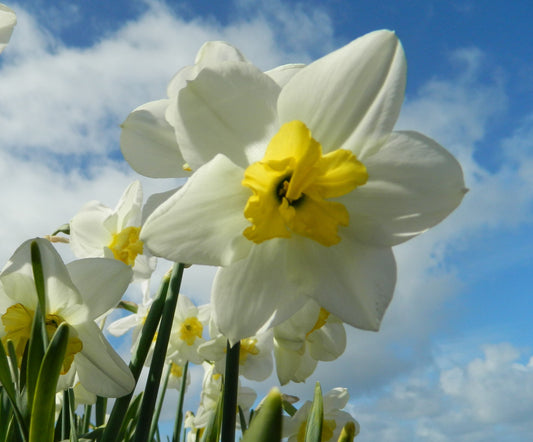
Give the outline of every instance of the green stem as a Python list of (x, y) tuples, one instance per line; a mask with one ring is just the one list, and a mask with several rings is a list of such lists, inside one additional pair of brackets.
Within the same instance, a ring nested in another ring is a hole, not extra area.
[(176, 416), (173, 437), (172, 442), (180, 442), (180, 430), (182, 425), (183, 415), (183, 411), (184, 396), (186, 387), (188, 368), (188, 360), (183, 367), (182, 380), (180, 390), (179, 398), (176, 412)]
[[(155, 335), (164, 307), (170, 280), (170, 276), (164, 276), (158, 292), (151, 306), (142, 329), (136, 352), (129, 365), (131, 371), (137, 383), (142, 369)], [(133, 395), (134, 391), (116, 400), (107, 423), (101, 442), (110, 442), (115, 441), (120, 432), (120, 429)]]
[(148, 438), (149, 441), (152, 441), (157, 428), (160, 414), (165, 396), (167, 388), (169, 378), (171, 370), (171, 363), (167, 364), (163, 378), (164, 379), (162, 387), (160, 390), (160, 393), (155, 410), (154, 416), (152, 417), (152, 421)]
[(164, 364), (175, 311), (179, 295), (179, 291), (183, 274), (184, 266), (182, 263), (174, 265), (167, 295), (152, 359), (152, 360), (144, 393), (137, 425), (134, 442), (146, 442), (148, 437), (149, 427), (145, 424), (151, 421), (154, 409), (162, 371)]
[(224, 395), (221, 436), (221, 442), (235, 442), (235, 433), (237, 402), (239, 367), (240, 341), (231, 348), (228, 340), (227, 346), (226, 363), (224, 381)]

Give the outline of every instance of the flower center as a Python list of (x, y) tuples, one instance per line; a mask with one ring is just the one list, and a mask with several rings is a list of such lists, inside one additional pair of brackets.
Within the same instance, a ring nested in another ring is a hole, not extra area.
[(115, 259), (119, 260), (132, 267), (138, 254), (142, 254), (143, 250), (143, 242), (139, 239), (140, 227), (128, 227), (113, 235), (112, 240), (108, 247), (113, 253)]
[(180, 329), (180, 338), (184, 341), (190, 346), (193, 345), (196, 338), (202, 338), (203, 327), (202, 323), (195, 317), (187, 317), (183, 322)]
[(183, 375), (183, 370), (182, 366), (178, 365), (174, 363), (171, 363), (171, 367), (170, 371), (171, 375), (177, 378), (181, 378)]
[[(326, 442), (331, 440), (333, 436), (334, 431), (336, 427), (336, 423), (334, 419), (329, 420), (324, 418), (323, 422), (322, 427), (321, 441)], [(305, 442), (305, 432), (307, 424), (307, 419), (300, 425), (297, 437), (297, 442)]]
[(318, 318), (315, 324), (311, 330), (306, 334), (306, 338), (312, 333), (317, 330), (321, 328), (325, 325), (330, 314), (328, 311), (321, 307), (320, 309)]
[[(24, 351), (31, 334), (31, 330), (34, 314), (35, 312), (19, 303), (13, 305), (8, 308), (1, 318), (6, 334), (2, 339), (2, 344), (6, 345), (8, 340), (12, 340), (15, 348), (19, 366), (21, 362)], [(64, 374), (68, 372), (73, 361), (75, 354), (81, 351), (83, 347), (82, 342), (78, 337), (71, 336), (68, 341), (65, 356), (62, 367), (61, 374)], [(49, 340), (51, 338), (59, 326), (64, 320), (61, 316), (53, 314), (47, 314), (45, 317), (45, 326)], [(74, 329), (70, 328), (71, 335)]]
[(248, 200), (243, 215), (253, 224), (246, 228), (243, 233), (246, 238), (258, 244), (273, 238), (290, 238), (292, 233), (310, 238), (325, 246), (337, 244), (340, 240), (337, 231), (339, 225), (347, 226), (349, 222), (349, 214), (343, 204), (326, 200), (347, 194), (357, 187), (366, 183), (368, 176), (365, 166), (348, 150), (338, 149), (322, 156), (322, 147), (311, 135), (310, 130), (300, 121), (296, 120), (283, 125), (278, 132), (271, 140), (261, 161), (251, 164), (245, 171), (242, 185), (251, 189), (253, 193)]
[(260, 350), (256, 347), (257, 339), (253, 338), (241, 339), (240, 343), (239, 364), (242, 365), (247, 361), (248, 355), (255, 355), (259, 354)]

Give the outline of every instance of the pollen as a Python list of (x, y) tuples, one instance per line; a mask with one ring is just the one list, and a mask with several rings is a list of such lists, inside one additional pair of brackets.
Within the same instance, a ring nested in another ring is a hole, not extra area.
[(132, 267), (138, 254), (142, 254), (143, 250), (143, 242), (139, 239), (140, 227), (135, 227), (131, 226), (124, 229), (112, 236), (112, 240), (108, 247), (113, 253), (115, 259), (119, 260)]
[(247, 338), (240, 341), (239, 364), (242, 365), (245, 363), (249, 355), (255, 355), (259, 354), (260, 350), (256, 347), (257, 339), (253, 338)]
[(320, 143), (311, 136), (311, 132), (303, 122), (296, 120), (283, 125), (278, 132), (271, 140), (261, 161), (251, 164), (245, 171), (242, 185), (251, 189), (252, 193), (248, 200), (244, 210), (244, 215), (251, 225), (244, 230), (243, 235), (248, 239), (258, 244), (273, 238), (289, 238), (294, 234), (310, 238), (325, 246), (331, 246), (338, 243), (341, 239), (338, 233), (339, 226), (349, 226), (349, 213), (343, 204), (328, 200), (350, 193), (357, 187), (366, 184), (368, 177), (366, 167), (348, 150), (338, 149), (323, 155)]

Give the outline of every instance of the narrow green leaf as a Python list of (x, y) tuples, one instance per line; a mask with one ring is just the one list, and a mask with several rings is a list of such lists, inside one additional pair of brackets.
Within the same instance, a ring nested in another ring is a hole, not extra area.
[(256, 411), (247, 431), (244, 435), (242, 442), (277, 442), (281, 441), (282, 413), (282, 401), (280, 392), (276, 387), (268, 394), (259, 411)]
[(122, 441), (130, 439), (134, 431), (135, 426), (139, 412), (141, 401), (142, 401), (143, 393), (140, 393), (131, 403), (126, 412), (117, 440)]
[(40, 250), (38, 245), (36, 241), (32, 241), (30, 248), (31, 247), (30, 251), (31, 255), (32, 268), (36, 290), (41, 311), (46, 312), (45, 289), (43, 268)]
[(322, 435), (323, 415), (323, 398), (321, 388), (318, 381), (315, 387), (314, 399), (310, 412), (307, 420), (305, 442), (321, 442)]
[(21, 411), (18, 406), (17, 395), (11, 375), (11, 371), (8, 360), (3, 344), (0, 341), (0, 382), (2, 385), (2, 389), (8, 397), (20, 431), (22, 435), (23, 440), (26, 440), (28, 433), (26, 424)]
[(76, 407), (75, 402), (74, 392), (72, 388), (67, 389), (68, 403), (68, 409), (70, 420), (70, 442), (78, 442), (77, 431), (77, 426), (75, 410)]
[(243, 410), (242, 411), (242, 407), (239, 405), (238, 404), (238, 409), (239, 419), (241, 427), (241, 431), (243, 434), (245, 433), (247, 429), (247, 425)]
[(350, 421), (344, 425), (344, 426), (339, 437), (337, 442), (353, 442), (354, 439), (357, 434), (356, 429), (354, 422)]
[(54, 438), (54, 434), (55, 396), (57, 383), (63, 362), (67, 346), (69, 334), (69, 327), (67, 323), (62, 323), (55, 332), (45, 354), (40, 368), (35, 390), (35, 398), (39, 399), (33, 401), (31, 416), (29, 438), (29, 442), (52, 442)]

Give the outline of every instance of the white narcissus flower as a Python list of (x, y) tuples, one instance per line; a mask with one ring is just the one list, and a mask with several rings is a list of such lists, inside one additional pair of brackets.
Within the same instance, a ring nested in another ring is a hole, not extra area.
[(156, 265), (156, 258), (147, 256), (143, 243), (139, 238), (139, 233), (141, 228), (142, 204), (143, 196), (140, 181), (135, 181), (127, 187), (115, 209), (111, 209), (97, 201), (91, 201), (85, 204), (82, 208), (72, 219), (70, 223), (70, 244), (74, 254), (78, 257), (99, 257), (114, 258), (125, 263), (133, 268), (135, 279), (145, 280), (149, 279)]
[(397, 269), (391, 247), (416, 236), (442, 220), (459, 205), (466, 191), (462, 171), (456, 159), (434, 140), (415, 132), (392, 132), (403, 100), (407, 67), (402, 46), (392, 31), (377, 31), (364, 36), (289, 75), (281, 84), (247, 62), (226, 61), (199, 69), (196, 76), (172, 98), (165, 114), (175, 130), (177, 144), (185, 161), (194, 172), (185, 185), (150, 214), (141, 232), (141, 238), (153, 253), (173, 261), (222, 266), (217, 273), (212, 290), (213, 314), (219, 330), (233, 342), (256, 334), (261, 328), (275, 326), (290, 317), (310, 298), (343, 321), (360, 329), (377, 330), (393, 294)]
[(282, 386), (290, 381), (303, 382), (314, 372), (318, 361), (331, 361), (336, 359), (344, 352), (346, 345), (346, 333), (342, 321), (322, 308), (315, 302), (310, 300), (296, 313), (287, 320), (273, 328), (274, 338), (274, 353), (278, 378)]
[[(273, 370), (272, 351), (272, 331), (267, 331), (254, 336), (240, 340), (239, 365), (239, 374), (250, 380), (258, 381), (262, 381), (268, 378)], [(212, 319), (209, 323), (209, 331), (212, 339), (200, 345), (198, 349), (199, 355), (208, 361), (213, 362), (215, 372), (222, 374), (225, 372), (225, 368), (227, 348), (227, 338), (218, 332)]]
[[(192, 441), (196, 440), (194, 436), (197, 430), (201, 430), (206, 427), (213, 413), (215, 413), (219, 397), (222, 391), (222, 375), (214, 372), (214, 366), (208, 363), (203, 362), (204, 376), (202, 384), (202, 391), (200, 397), (200, 403), (196, 415), (189, 414), (185, 422), (185, 427), (191, 429), (190, 436)], [(249, 411), (258, 396), (252, 388), (241, 386), (239, 381), (237, 396), (237, 404), (243, 411), (246, 417)], [(240, 429), (240, 421), (238, 418), (236, 424)]]
[[(46, 311), (45, 318), (47, 331), (51, 336), (62, 322), (68, 323), (70, 332), (66, 355), (63, 363), (62, 374), (68, 373), (71, 365), (75, 366), (81, 384), (91, 393), (107, 397), (120, 397), (132, 391), (135, 381), (128, 367), (110, 345), (94, 321), (98, 317), (110, 309), (116, 306), (131, 280), (131, 269), (119, 261), (100, 258), (90, 258), (78, 260), (65, 265), (49, 241), (42, 239), (35, 239), (40, 251), (43, 268), (46, 302)], [(30, 335), (33, 316), (38, 303), (31, 262), (31, 240), (24, 243), (17, 249), (0, 274), (0, 336), (4, 344), (10, 338), (15, 345), (17, 355), (21, 358)]]
[(198, 354), (198, 347), (206, 341), (203, 337), (204, 328), (207, 327), (210, 315), (210, 310), (209, 305), (205, 305), (197, 307), (192, 303), (188, 297), (180, 294), (178, 300), (174, 316), (167, 352), (168, 358), (178, 365), (182, 365), (187, 361), (197, 364), (201, 364), (204, 359)]
[[(350, 421), (354, 423), (355, 427), (355, 435), (359, 434), (360, 428), (359, 423), (348, 413), (342, 410), (347, 404), (349, 397), (348, 392), (346, 388), (334, 388), (323, 396), (323, 425), (321, 442), (337, 441), (340, 434), (344, 426)], [(307, 401), (291, 418), (284, 421), (282, 426), (283, 436), (288, 438), (288, 442), (303, 442), (305, 439), (305, 430), (312, 403), (313, 402)]]
[[(123, 155), (133, 169), (145, 176), (157, 178), (186, 177), (190, 176), (190, 169), (183, 156), (177, 143), (173, 125), (174, 118), (166, 112), (173, 113), (174, 109), (169, 107), (181, 89), (187, 85), (187, 81), (195, 78), (202, 69), (217, 65), (225, 62), (237, 62), (248, 63), (243, 54), (237, 49), (227, 43), (219, 41), (212, 41), (204, 44), (198, 52), (194, 65), (185, 67), (178, 71), (168, 84), (167, 91), (167, 98), (146, 103), (132, 111), (122, 125), (120, 144)], [(286, 83), (291, 76), (304, 65), (298, 64), (290, 64), (278, 67), (265, 73), (280, 85)]]
[(9, 42), (9, 41), (15, 25), (16, 25), (16, 16), (15, 12), (5, 5), (0, 2), (0, 54)]

